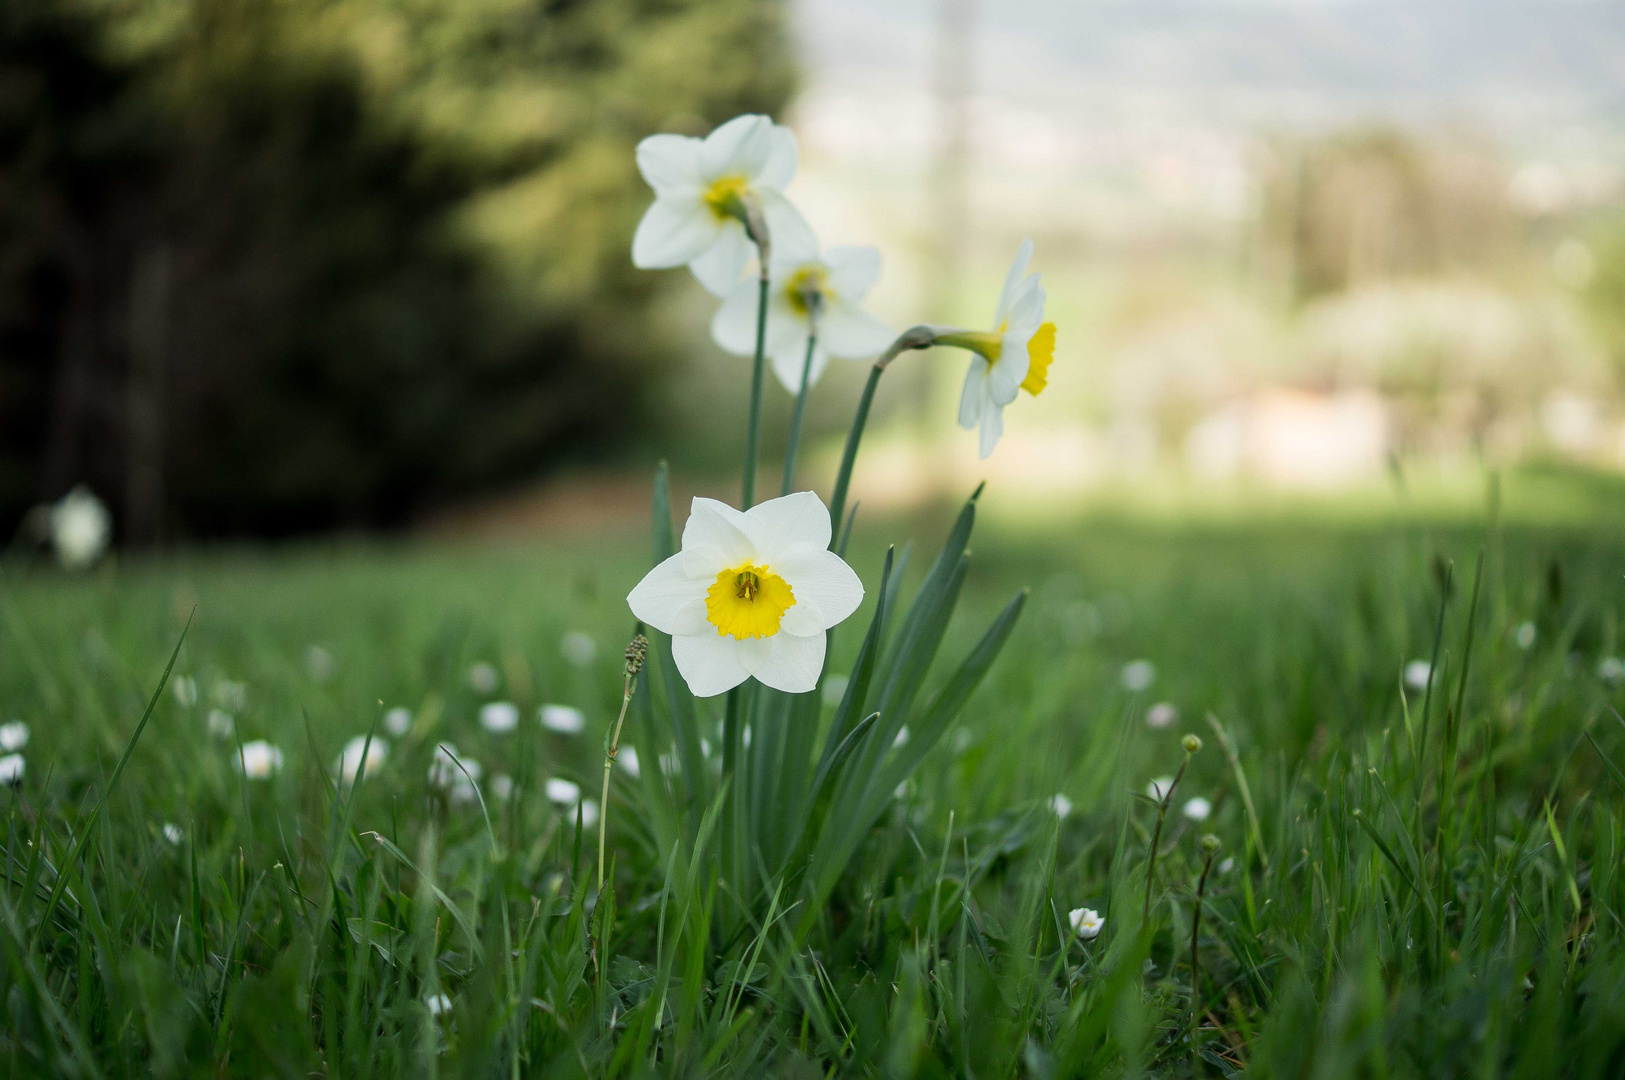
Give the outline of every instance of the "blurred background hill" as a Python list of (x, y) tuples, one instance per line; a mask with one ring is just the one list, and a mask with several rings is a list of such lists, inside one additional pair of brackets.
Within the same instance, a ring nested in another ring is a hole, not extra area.
[[(827, 243), (878, 243), (887, 262), (874, 307), (892, 322), (985, 320), (1014, 244), (1031, 234), (1061, 332), (1049, 391), (1010, 413), (1006, 441), (986, 464), (952, 424), (962, 362), (950, 353), (909, 359), (884, 383), (859, 495), (870, 505), (918, 505), (987, 477), (1000, 497), (1051, 507), (1125, 490), (1338, 492), (1466, 477), (1539, 459), (1618, 471), (1625, 446), (1625, 7), (1592, 0), (888, 0), (667, 0), (418, 0), (13, 0), (0, 11), (0, 529), (12, 532), (28, 507), (84, 482), (110, 503), (123, 544), (485, 519), (517, 529), (636, 487), (548, 483), (562, 474), (638, 471), (667, 454), (695, 486), (721, 483), (737, 456), (743, 366), (707, 340), (711, 302), (681, 275), (632, 271), (626, 245), (646, 198), (630, 148), (656, 129), (697, 133), (747, 108), (782, 115), (801, 135), (804, 170), (790, 190)], [(810, 423), (831, 454), (863, 376), (859, 365), (837, 365), (814, 398)], [(768, 423), (782, 423), (789, 401), (774, 388)]]

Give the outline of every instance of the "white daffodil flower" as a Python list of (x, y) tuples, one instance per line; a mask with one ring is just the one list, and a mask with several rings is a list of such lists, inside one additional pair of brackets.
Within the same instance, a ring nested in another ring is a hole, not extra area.
[[(820, 253), (815, 245), (801, 248), (775, 240), (771, 258), (765, 348), (775, 374), (791, 394), (800, 392), (809, 334), (816, 331), (817, 339), (808, 374), (809, 385), (816, 384), (831, 356), (859, 361), (875, 358), (896, 337), (895, 331), (859, 306), (879, 277), (882, 257), (875, 247), (837, 245)], [(742, 357), (754, 355), (759, 287), (752, 280), (736, 282), (710, 324), (713, 338), (722, 349)]]
[(633, 263), (641, 269), (661, 269), (687, 265), (704, 288), (721, 298), (727, 296), (751, 257), (753, 245), (744, 225), (749, 201), (759, 206), (772, 246), (815, 247), (810, 227), (782, 192), (797, 171), (798, 155), (794, 134), (765, 116), (746, 114), (728, 121), (702, 139), (669, 134), (656, 134), (640, 141), (636, 153), (638, 168), (657, 196), (645, 213), (633, 238)]
[(640, 620), (672, 636), (675, 663), (696, 697), (719, 695), (753, 676), (767, 686), (789, 693), (804, 693), (815, 688), (825, 660), (826, 631), (852, 614), (863, 600), (864, 588), (853, 570), (828, 548), (831, 536), (829, 511), (814, 492), (802, 492), (767, 501), (743, 513), (715, 500), (695, 498), (682, 536), (682, 550), (655, 567), (628, 595), (629, 607)]
[(1046, 297), (1039, 275), (1026, 273), (1034, 249), (1031, 240), (1023, 240), (1000, 295), (990, 332), (955, 331), (937, 335), (937, 343), (967, 348), (975, 353), (967, 373), (960, 404), (959, 423), (965, 429), (980, 427), (980, 454), (983, 459), (989, 457), (1003, 431), (1002, 412), (1023, 388), (1036, 397), (1047, 386), (1047, 373), (1054, 354), (1055, 325), (1043, 320)]

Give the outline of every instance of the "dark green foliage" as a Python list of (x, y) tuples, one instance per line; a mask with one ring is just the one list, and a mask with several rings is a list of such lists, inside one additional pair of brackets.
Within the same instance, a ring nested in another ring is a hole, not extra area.
[(338, 525), (395, 524), (450, 496), (539, 472), (570, 454), (599, 453), (644, 430), (657, 367), (673, 354), (648, 307), (656, 279), (629, 266), (629, 236), (649, 196), (632, 163), (635, 141), (655, 130), (698, 132), (742, 110), (777, 110), (788, 95), (788, 61), (778, 5), (759, 0), (594, 1), (474, 0), (402, 6), (378, 0), (126, 0), (14, 0), (0, 7), (0, 530), (9, 535), (26, 506), (85, 481), (116, 508), (120, 538), (143, 544), (167, 535), (292, 532)]

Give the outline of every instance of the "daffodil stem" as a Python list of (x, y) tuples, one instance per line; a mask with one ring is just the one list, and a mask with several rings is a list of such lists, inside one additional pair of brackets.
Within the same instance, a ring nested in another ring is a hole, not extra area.
[(936, 331), (931, 327), (922, 325), (911, 328), (898, 337), (874, 363), (857, 408), (846, 442), (830, 507), (832, 518), (832, 549), (841, 534), (841, 523), (846, 511), (846, 501), (853, 469), (879, 379), (890, 362), (904, 351), (929, 348), (936, 341)]
[(756, 332), (743, 478), (741, 509), (750, 509), (754, 500), (760, 430), (760, 419), (765, 363), (765, 329), (767, 314), (769, 280), (764, 247), (761, 254), (762, 265), (759, 286)]
[(793, 486), (796, 463), (809, 389), (811, 369), (816, 348), (816, 333), (809, 333), (801, 376), (801, 380), (791, 421), (786, 449), (781, 490), (781, 495), (790, 495)]

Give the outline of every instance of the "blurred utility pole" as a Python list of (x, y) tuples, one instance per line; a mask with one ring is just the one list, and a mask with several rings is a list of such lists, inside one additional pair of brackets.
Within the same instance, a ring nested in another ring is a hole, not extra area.
[[(924, 308), (933, 323), (954, 322), (971, 227), (968, 188), (968, 172), (970, 157), (970, 98), (972, 87), (972, 30), (975, 0), (939, 0), (932, 86), (935, 110), (935, 140), (929, 187), (930, 216), (926, 224), (926, 255)], [(914, 393), (910, 394), (917, 426), (923, 428), (934, 411), (930, 391), (933, 382), (931, 365), (914, 365), (919, 374)]]
[(161, 241), (139, 250), (132, 271), (128, 320), (129, 366), (126, 385), (125, 538), (132, 545), (154, 545), (162, 539), (165, 371), (167, 358), (173, 270), (170, 245)]

